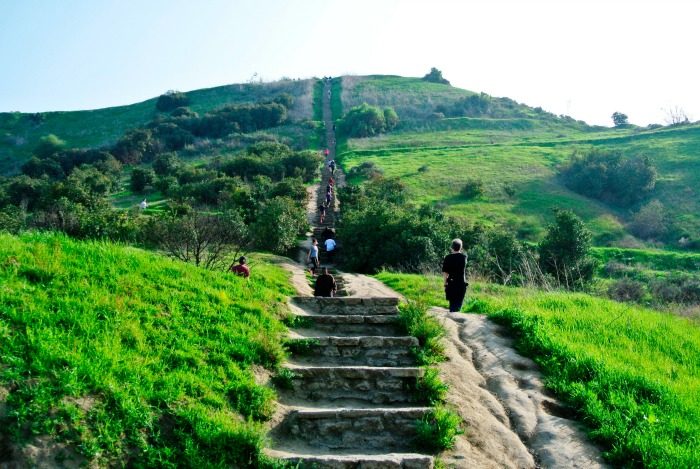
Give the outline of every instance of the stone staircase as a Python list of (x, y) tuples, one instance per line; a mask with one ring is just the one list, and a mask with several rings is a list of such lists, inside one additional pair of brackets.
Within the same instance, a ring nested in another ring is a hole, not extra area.
[(291, 329), (290, 339), (291, 361), (285, 365), (290, 381), (279, 393), (280, 404), (288, 411), (270, 433), (273, 443), (267, 454), (295, 464), (302, 468), (364, 469), (375, 468), (433, 468), (433, 457), (416, 453), (416, 423), (431, 410), (416, 391), (423, 369), (416, 366), (411, 349), (418, 346), (417, 338), (401, 335), (397, 327), (398, 313), (398, 298), (323, 298), (297, 297), (292, 300), (291, 309), (301, 327)]

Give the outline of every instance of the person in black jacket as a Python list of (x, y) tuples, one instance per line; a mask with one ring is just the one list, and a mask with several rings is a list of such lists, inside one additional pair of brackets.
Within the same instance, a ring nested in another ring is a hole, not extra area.
[(467, 255), (462, 252), (463, 242), (459, 239), (453, 239), (451, 247), (451, 253), (444, 257), (442, 268), (446, 298), (449, 303), (449, 312), (458, 312), (461, 310), (468, 284), (466, 280), (466, 273)]
[(321, 275), (318, 276), (315, 285), (314, 292), (314, 296), (327, 297), (332, 297), (336, 294), (337, 286), (335, 280), (333, 276), (329, 274), (328, 268), (326, 267)]

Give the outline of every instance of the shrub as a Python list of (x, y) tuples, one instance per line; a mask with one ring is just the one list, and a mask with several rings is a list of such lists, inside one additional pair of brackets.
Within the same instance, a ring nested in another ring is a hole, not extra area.
[(555, 223), (549, 225), (544, 239), (538, 246), (540, 267), (544, 273), (551, 274), (563, 286), (567, 288), (581, 288), (592, 280), (596, 265), (594, 260), (590, 257), (591, 234), (584, 224), (573, 212), (566, 210), (559, 210), (556, 215)]
[[(382, 111), (380, 108), (363, 103), (362, 105), (351, 108), (343, 117), (339, 123), (339, 128), (345, 136), (359, 138), (370, 137), (387, 131), (393, 128), (398, 122), (398, 116), (393, 109), (387, 108)], [(389, 116), (391, 122), (387, 126), (386, 116)]]
[(469, 178), (462, 188), (460, 192), (461, 196), (467, 199), (475, 199), (483, 196), (484, 192), (484, 184), (482, 180), (479, 179)]
[(288, 197), (275, 197), (268, 202), (257, 212), (255, 221), (251, 226), (251, 231), (256, 247), (278, 253), (284, 253), (296, 245), (298, 235), (309, 226), (304, 208)]
[(130, 178), (130, 186), (133, 191), (138, 193), (142, 193), (146, 187), (154, 182), (155, 178), (155, 174), (152, 169), (140, 168), (138, 167), (133, 169)]
[(418, 380), (417, 389), (417, 394), (431, 405), (435, 405), (444, 402), (449, 386), (440, 379), (438, 369), (430, 367), (425, 369), (424, 375)]
[(362, 177), (366, 179), (373, 179), (379, 177), (383, 175), (382, 169), (377, 166), (374, 162), (370, 161), (365, 161), (359, 165), (351, 168), (347, 175), (350, 177)]
[(156, 106), (157, 110), (163, 112), (167, 112), (175, 109), (180, 107), (189, 106), (189, 99), (186, 94), (178, 91), (170, 90), (159, 97), (156, 102)]
[(442, 72), (438, 69), (434, 67), (432, 67), (429, 73), (426, 74), (422, 79), (422, 80), (430, 82), (443, 84), (450, 85), (450, 82), (442, 76)]
[(643, 239), (658, 239), (666, 235), (668, 231), (669, 221), (666, 213), (665, 208), (661, 202), (657, 200), (652, 200), (641, 208), (633, 217), (632, 221), (628, 226), (629, 230), (636, 236)]
[(415, 351), (419, 364), (425, 365), (429, 364), (433, 364), (444, 360), (445, 356), (443, 347), (439, 340), (444, 336), (445, 332), (443, 327), (436, 318), (428, 314), (426, 305), (418, 302), (411, 301), (399, 307), (399, 325), (406, 334), (417, 338), (419, 342), (419, 348)]
[(66, 145), (65, 141), (62, 140), (53, 134), (49, 134), (45, 136), (40, 138), (39, 144), (35, 147), (34, 151), (34, 155), (41, 159), (47, 158), (55, 154), (64, 149)]
[(657, 173), (649, 158), (640, 156), (624, 157), (621, 152), (614, 151), (593, 150), (585, 154), (575, 153), (569, 162), (561, 168), (561, 174), (565, 184), (570, 189), (583, 195), (626, 207), (630, 206), (642, 200), (650, 194), (655, 188)]
[(645, 289), (643, 284), (638, 281), (626, 278), (622, 278), (612, 283), (608, 289), (608, 296), (616, 301), (631, 302), (639, 302), (645, 296)]

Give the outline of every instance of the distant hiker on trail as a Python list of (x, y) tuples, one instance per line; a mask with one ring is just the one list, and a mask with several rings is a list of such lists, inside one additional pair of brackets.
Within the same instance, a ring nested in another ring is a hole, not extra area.
[(332, 193), (330, 191), (326, 193), (325, 202), (325, 203), (328, 208), (331, 204), (332, 197)]
[(328, 166), (330, 170), (332, 176), (334, 175), (336, 168), (336, 164), (334, 160), (330, 160), (328, 164)]
[(324, 151), (324, 155), (327, 157), (329, 156), (329, 152), (330, 153), (328, 148), (327, 147)]
[(324, 241), (330, 238), (335, 238), (335, 230), (332, 228), (326, 227), (322, 233), (322, 238), (323, 236)]
[(327, 297), (333, 297), (335, 294), (337, 289), (337, 285), (333, 276), (329, 274), (328, 268), (325, 266), (323, 273), (316, 279), (314, 291), (314, 296)]
[(319, 207), (319, 212), (320, 218), (319, 216), (320, 224), (323, 224), (325, 219), (326, 213), (326, 206), (323, 204), (322, 203)]
[(312, 238), (312, 244), (307, 256), (307, 264), (310, 264), (310, 272), (312, 276), (315, 276), (316, 270), (320, 267), (319, 257), (319, 253), (318, 242), (316, 238)]
[(236, 275), (241, 276), (247, 279), (250, 277), (250, 267), (246, 264), (247, 260), (245, 256), (241, 256), (238, 261), (238, 264), (232, 263), (230, 267), (229, 266), (229, 271), (236, 274)]
[(333, 177), (331, 176), (328, 181), (328, 184), (333, 187), (335, 185), (335, 181)]
[(336, 242), (333, 238), (329, 238), (324, 241), (326, 252), (328, 255), (328, 260), (333, 263), (333, 258), (334, 256), (337, 243)]
[(139, 205), (140, 210), (145, 210), (148, 206), (149, 205), (146, 199), (144, 198), (142, 202)]
[(467, 255), (462, 252), (463, 242), (459, 239), (453, 239), (451, 247), (451, 253), (444, 257), (442, 268), (446, 298), (449, 303), (449, 312), (458, 312), (461, 310), (468, 284), (466, 280), (466, 273)]
[(326, 192), (329, 193), (333, 194), (333, 185), (329, 183), (326, 188)]

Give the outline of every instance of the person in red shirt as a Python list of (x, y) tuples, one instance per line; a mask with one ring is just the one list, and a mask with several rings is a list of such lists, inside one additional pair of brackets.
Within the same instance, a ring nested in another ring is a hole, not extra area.
[(246, 259), (244, 256), (240, 256), (238, 265), (230, 264), (229, 271), (234, 273), (247, 279), (250, 275), (250, 269), (248, 265), (246, 265)]

